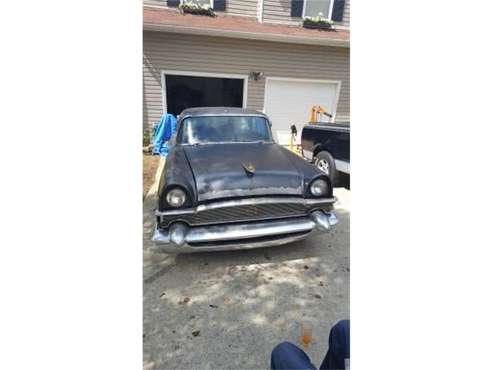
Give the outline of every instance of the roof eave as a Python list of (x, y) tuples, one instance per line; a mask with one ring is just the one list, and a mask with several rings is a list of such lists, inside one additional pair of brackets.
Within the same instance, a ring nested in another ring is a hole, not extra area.
[(203, 35), (234, 38), (259, 40), (279, 42), (301, 44), (318, 45), (338, 47), (349, 48), (350, 46), (349, 40), (328, 39), (304, 37), (288, 35), (254, 32), (250, 32), (230, 30), (225, 30), (209, 28), (201, 28), (171, 25), (160, 24), (144, 23), (144, 31), (154, 31), (198, 35)]

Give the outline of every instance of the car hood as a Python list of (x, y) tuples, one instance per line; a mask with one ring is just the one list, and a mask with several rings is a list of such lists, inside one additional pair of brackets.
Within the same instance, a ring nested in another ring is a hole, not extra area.
[(264, 143), (234, 143), (232, 144), (212, 144), (193, 146), (185, 146), (184, 150), (195, 180), (198, 201), (241, 196), (276, 195), (303, 195), (303, 187), (304, 178), (303, 174), (297, 167), (295, 163), (298, 158), (292, 153), (276, 144)]

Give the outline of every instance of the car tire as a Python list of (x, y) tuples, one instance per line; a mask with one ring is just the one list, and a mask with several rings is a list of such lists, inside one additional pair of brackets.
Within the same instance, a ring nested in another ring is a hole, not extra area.
[(320, 151), (315, 157), (315, 165), (321, 170), (326, 173), (329, 177), (333, 187), (337, 186), (338, 175), (338, 171), (337, 171), (335, 166), (335, 162), (331, 154), (326, 151)]

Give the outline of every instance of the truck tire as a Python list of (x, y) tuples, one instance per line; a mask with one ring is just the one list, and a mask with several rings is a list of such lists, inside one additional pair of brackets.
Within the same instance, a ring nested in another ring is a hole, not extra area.
[(315, 165), (321, 170), (326, 173), (329, 177), (333, 187), (337, 186), (338, 176), (338, 172), (335, 166), (335, 162), (331, 154), (326, 151), (320, 151), (315, 157)]

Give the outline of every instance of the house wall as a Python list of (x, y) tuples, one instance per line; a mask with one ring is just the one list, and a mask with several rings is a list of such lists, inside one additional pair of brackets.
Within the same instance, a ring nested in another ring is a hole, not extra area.
[[(291, 0), (264, 0), (263, 17), (263, 22), (268, 23), (277, 23), (289, 25), (299, 25), (303, 19), (300, 17), (291, 17)], [(335, 27), (345, 28), (349, 28), (350, 18), (350, 0), (346, 0), (344, 8), (343, 18), (342, 22), (335, 22)]]
[[(219, 14), (223, 14), (239, 16), (244, 16), (257, 17), (257, 0), (226, 0), (226, 12), (216, 12)], [(150, 5), (163, 7), (168, 8), (166, 0), (144, 0), (144, 5)], [(169, 9), (178, 9), (175, 7), (171, 7)]]
[[(251, 70), (264, 72), (265, 77), (285, 77), (315, 79), (338, 80), (342, 82), (337, 112), (337, 120), (345, 120), (349, 118), (349, 49), (324, 46), (291, 44), (251, 40), (178, 34), (172, 33), (145, 31), (143, 43), (143, 102), (144, 126), (151, 127), (162, 115), (162, 99), (161, 70), (171, 70), (248, 75)], [(265, 78), (257, 81), (249, 80), (248, 84), (247, 107), (262, 111), (264, 102)]]
[(227, 0), (226, 5), (226, 14), (231, 15), (248, 16), (257, 17), (257, 0)]

